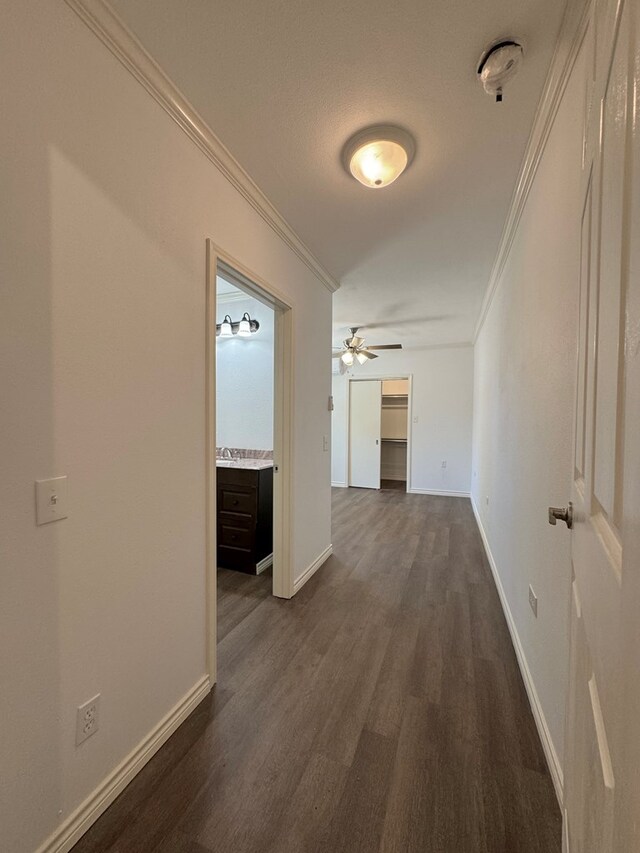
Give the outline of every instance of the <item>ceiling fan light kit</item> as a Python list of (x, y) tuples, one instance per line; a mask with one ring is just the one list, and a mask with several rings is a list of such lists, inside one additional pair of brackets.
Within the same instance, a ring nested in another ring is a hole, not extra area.
[(477, 71), (478, 76), (485, 92), (490, 95), (495, 96), (496, 102), (502, 102), (503, 96), (503, 86), (517, 74), (522, 63), (524, 52), (522, 45), (514, 40), (502, 40), (494, 44), (484, 51), (481, 57)]
[(371, 350), (381, 350), (402, 349), (402, 344), (388, 344), (365, 346), (365, 339), (357, 334), (359, 327), (350, 327), (351, 336), (343, 341), (343, 347), (339, 351), (332, 354), (332, 358), (340, 359), (340, 372), (344, 373), (346, 369), (353, 366), (356, 360), (358, 364), (363, 365), (368, 361), (378, 357), (378, 355)]
[(415, 142), (409, 132), (394, 126), (382, 125), (364, 129), (349, 139), (343, 149), (342, 160), (345, 170), (366, 187), (376, 189), (382, 188), (394, 182), (411, 163), (415, 154)]

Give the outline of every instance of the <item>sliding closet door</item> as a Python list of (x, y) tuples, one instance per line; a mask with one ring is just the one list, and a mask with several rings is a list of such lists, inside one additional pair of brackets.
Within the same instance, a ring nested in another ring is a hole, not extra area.
[(365, 381), (350, 381), (349, 434), (349, 486), (380, 489), (380, 449), (381, 427), (381, 380), (367, 380)]

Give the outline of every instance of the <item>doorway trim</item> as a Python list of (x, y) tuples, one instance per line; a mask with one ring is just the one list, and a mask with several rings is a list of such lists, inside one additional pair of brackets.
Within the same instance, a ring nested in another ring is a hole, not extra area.
[(205, 389), (206, 421), (205, 425), (206, 517), (205, 561), (206, 569), (206, 633), (207, 670), (212, 685), (217, 681), (217, 491), (215, 471), (216, 447), (216, 320), (217, 298), (216, 278), (220, 267), (233, 272), (242, 283), (242, 289), (274, 310), (274, 445), (273, 556), (273, 596), (290, 599), (294, 593), (294, 582), (291, 555), (293, 428), (293, 334), (294, 308), (282, 293), (218, 246), (209, 237), (206, 241), (206, 306)]
[(407, 443), (406, 492), (411, 493), (411, 458), (413, 418), (412, 413), (413, 398), (412, 375), (411, 373), (385, 375), (379, 374), (356, 377), (349, 376), (347, 386), (348, 390), (346, 404), (347, 435), (346, 446), (346, 466), (345, 477), (348, 488), (350, 484), (350, 449), (351, 419), (350, 415), (351, 405), (351, 382), (373, 381), (408, 380)]

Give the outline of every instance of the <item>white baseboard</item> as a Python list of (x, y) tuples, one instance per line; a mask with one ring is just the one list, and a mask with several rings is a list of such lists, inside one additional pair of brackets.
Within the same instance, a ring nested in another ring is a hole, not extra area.
[(535, 721), (549, 768), (557, 797), (561, 810), (563, 806), (563, 771), (557, 754), (534, 682), (504, 590), (496, 564), (475, 501), (471, 495), (471, 503), (493, 576), (512, 641)]
[(266, 557), (257, 563), (256, 568), (256, 574), (258, 575), (265, 571), (268, 568), (273, 565), (273, 552)]
[(347, 488), (348, 486), (349, 485), (345, 482), (333, 482), (332, 481), (331, 486), (335, 488)]
[(67, 853), (116, 798), (201, 701), (210, 692), (211, 686), (208, 676), (203, 676), (177, 704), (87, 798), (56, 830), (38, 849), (37, 853)]
[(406, 490), (408, 494), (415, 494), (439, 496), (452, 497), (459, 497), (470, 498), (470, 492), (458, 491), (437, 490), (425, 489), (411, 488)]
[(333, 547), (331, 543), (303, 572), (294, 582), (294, 596), (315, 573), (329, 557), (333, 552)]

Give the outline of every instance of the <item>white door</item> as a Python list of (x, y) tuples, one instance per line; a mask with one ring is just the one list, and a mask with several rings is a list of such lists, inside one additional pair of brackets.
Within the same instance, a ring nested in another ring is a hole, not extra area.
[[(623, 587), (625, 572), (637, 573), (640, 566), (630, 563), (626, 550), (629, 513), (638, 518), (638, 490), (630, 492), (624, 479), (640, 476), (630, 465), (638, 456), (640, 425), (625, 430), (629, 392), (627, 369), (637, 356), (639, 312), (637, 300), (630, 302), (629, 252), (638, 237), (631, 234), (631, 186), (639, 187), (631, 171), (634, 150), (638, 147), (637, 131), (633, 126), (633, 15), (639, 5), (633, 0), (597, 0), (591, 4), (591, 16), (583, 49), (588, 51), (584, 151), (578, 363), (574, 475), (571, 498), (573, 505), (572, 548), (571, 647), (565, 757), (565, 842), (572, 853), (631, 853), (640, 849), (623, 827), (636, 823), (624, 819), (621, 780), (626, 774), (625, 742), (640, 739), (640, 714), (629, 714), (629, 695), (622, 680), (623, 662), (630, 651), (623, 642), (625, 616)], [(635, 660), (634, 676), (637, 681), (640, 661)], [(625, 732), (624, 721), (634, 721)], [(636, 342), (631, 350), (629, 336)]]
[(380, 489), (381, 399), (382, 384), (380, 380), (368, 380), (364, 381), (350, 381), (349, 408), (349, 486)]

